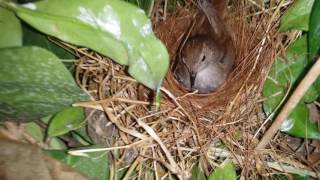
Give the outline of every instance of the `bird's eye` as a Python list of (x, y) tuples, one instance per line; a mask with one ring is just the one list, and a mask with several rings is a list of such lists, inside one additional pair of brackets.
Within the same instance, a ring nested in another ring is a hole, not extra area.
[(205, 58), (207, 57), (203, 56), (201, 60), (201, 62), (205, 61)]

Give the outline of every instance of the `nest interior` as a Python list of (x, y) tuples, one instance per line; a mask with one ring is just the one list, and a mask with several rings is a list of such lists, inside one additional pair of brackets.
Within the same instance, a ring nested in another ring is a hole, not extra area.
[[(163, 83), (160, 110), (155, 111), (152, 101), (152, 92), (138, 83), (127, 75), (125, 67), (119, 65), (108, 59), (85, 49), (78, 49), (77, 52), (80, 59), (77, 64), (76, 77), (78, 83), (92, 95), (93, 102), (79, 103), (78, 106), (88, 107), (89, 133), (94, 140), (109, 147), (126, 146), (122, 151), (113, 151), (119, 163), (130, 164), (132, 168), (137, 167), (140, 172), (151, 167), (156, 170), (160, 177), (167, 176), (169, 172), (175, 174), (181, 179), (186, 179), (190, 176), (189, 172), (196, 160), (200, 157), (204, 169), (207, 175), (212, 165), (229, 157), (216, 154), (221, 144), (228, 149), (234, 162), (238, 165), (241, 176), (251, 179), (263, 171), (253, 163), (254, 155), (253, 150), (259, 137), (263, 133), (264, 128), (260, 129), (264, 118), (261, 108), (261, 94), (263, 83), (274, 60), (281, 50), (281, 38), (276, 29), (280, 15), (276, 5), (269, 4), (271, 10), (266, 13), (258, 7), (244, 0), (230, 1), (224, 19), (228, 29), (232, 34), (236, 52), (235, 68), (226, 82), (214, 93), (203, 95), (187, 92), (180, 86), (169, 71)], [(183, 7), (178, 7), (174, 11), (166, 13), (165, 18), (157, 18), (159, 13), (157, 9), (153, 13), (153, 23), (156, 34), (165, 44), (170, 55), (171, 63), (176, 59), (179, 46), (193, 19), (198, 10), (194, 2), (188, 0)], [(146, 165), (140, 165), (145, 161), (150, 163)], [(157, 171), (164, 168), (170, 171)]]

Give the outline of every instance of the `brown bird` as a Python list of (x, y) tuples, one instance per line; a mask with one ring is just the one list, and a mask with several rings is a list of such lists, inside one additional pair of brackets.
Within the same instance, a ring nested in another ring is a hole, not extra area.
[[(217, 0), (199, 0), (199, 5), (200, 9), (203, 13), (203, 20), (197, 24), (199, 33), (195, 33), (190, 39), (188, 39), (182, 48), (178, 61), (174, 70), (174, 76), (182, 85), (190, 91), (198, 90), (199, 93), (208, 93), (213, 92), (224, 83), (233, 67), (234, 61), (234, 48), (231, 37), (226, 29), (223, 21), (220, 15), (224, 13), (216, 11), (222, 7), (215, 8), (214, 4), (216, 4)], [(219, 3), (225, 3), (225, 0), (219, 0)]]

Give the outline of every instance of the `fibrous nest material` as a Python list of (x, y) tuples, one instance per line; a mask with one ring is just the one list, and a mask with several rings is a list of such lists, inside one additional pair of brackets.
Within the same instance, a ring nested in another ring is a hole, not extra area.
[[(207, 95), (199, 95), (182, 89), (169, 71), (163, 83), (160, 109), (155, 111), (153, 100), (154, 94), (127, 75), (125, 67), (119, 65), (108, 59), (85, 49), (78, 49), (77, 53), (81, 57), (77, 64), (76, 75), (77, 82), (92, 96), (92, 102), (79, 103), (75, 105), (89, 108), (88, 114), (90, 134), (96, 141), (114, 149), (113, 155), (117, 161), (117, 165), (130, 165), (129, 172), (138, 171), (134, 178), (141, 178), (147, 170), (153, 169), (157, 178), (166, 177), (175, 174), (181, 179), (187, 179), (190, 175), (190, 170), (198, 159), (206, 174), (225, 159), (232, 159), (237, 165), (240, 176), (249, 179), (256, 179), (258, 174), (269, 173), (275, 171), (266, 163), (257, 163), (259, 159), (254, 152), (254, 147), (266, 128), (263, 123), (264, 117), (261, 107), (262, 98), (261, 93), (264, 81), (275, 58), (284, 49), (281, 35), (276, 31), (279, 24), (280, 8), (285, 8), (284, 4), (280, 5), (274, 1), (269, 1), (269, 8), (265, 9), (250, 1), (241, 0), (239, 1), (230, 1), (225, 19), (228, 29), (232, 34), (236, 50), (236, 57), (235, 68), (225, 84), (215, 92)], [(156, 34), (165, 44), (170, 55), (171, 63), (175, 60), (179, 47), (184, 35), (188, 30), (193, 19), (198, 10), (193, 1), (187, 1), (183, 7), (179, 6), (172, 12), (166, 12), (165, 16), (159, 17), (158, 9), (154, 7), (153, 18), (153, 23)], [(274, 157), (269, 153), (267, 158), (271, 161)], [(275, 157), (282, 157), (280, 151)], [(128, 172), (126, 177), (131, 176)]]

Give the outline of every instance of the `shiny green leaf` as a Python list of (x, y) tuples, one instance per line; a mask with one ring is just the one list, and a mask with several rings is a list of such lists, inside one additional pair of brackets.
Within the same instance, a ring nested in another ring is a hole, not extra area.
[(284, 32), (293, 29), (308, 31), (309, 27), (309, 19), (312, 7), (314, 0), (295, 0), (291, 6), (287, 9), (285, 13), (281, 18), (280, 27), (280, 31)]
[(108, 153), (106, 152), (100, 152), (88, 153), (89, 157), (85, 157), (73, 156), (69, 155), (66, 151), (52, 150), (46, 152), (52, 157), (65, 163), (73, 168), (79, 172), (93, 179), (102, 180), (109, 179), (109, 171), (110, 173), (108, 158)]
[(73, 103), (79, 101), (88, 100), (88, 96), (76, 85), (72, 76), (58, 58), (47, 50), (36, 47), (21, 47), (17, 48), (12, 48), (0, 49), (0, 120), (7, 120), (30, 121), (59, 112)]
[(75, 130), (83, 126), (85, 118), (83, 108), (75, 107), (71, 107), (66, 109), (65, 109), (54, 116), (49, 125), (48, 132), (48, 136), (52, 137), (53, 136), (57, 136), (65, 134), (69, 132), (70, 131)]
[(195, 163), (192, 169), (192, 171), (191, 174), (192, 172), (191, 180), (206, 180), (206, 177), (203, 171), (202, 170), (202, 169), (199, 163), (196, 164)]
[(320, 1), (315, 1), (311, 13), (309, 26), (310, 26), (308, 34), (308, 44), (310, 56), (312, 58), (317, 54), (319, 53), (320, 43)]
[(68, 0), (64, 1), (58, 0), (47, 0), (35, 3), (29, 3), (22, 6), (1, 3), (2, 5), (14, 10), (19, 17), (38, 30), (67, 42), (81, 46), (88, 47), (98, 52), (111, 58), (121, 64), (129, 66), (128, 71), (134, 78), (148, 87), (154, 89), (159, 88), (167, 71), (169, 63), (169, 57), (166, 49), (162, 42), (156, 38), (152, 31), (152, 26), (144, 11), (126, 2), (117, 0), (97, 0), (93, 1), (81, 0)]
[(1, 7), (0, 8), (0, 48), (9, 47), (21, 46), (22, 44), (22, 31), (20, 22), (13, 12), (10, 11)]
[(229, 161), (219, 166), (221, 167), (216, 168), (214, 172), (209, 176), (208, 180), (236, 180), (236, 173), (235, 168), (232, 162), (230, 161)]
[[(307, 36), (302, 36), (301, 38), (292, 44), (288, 48), (286, 52), (286, 59), (278, 58), (273, 65), (266, 81), (264, 85), (263, 94), (268, 99), (263, 102), (263, 107), (265, 112), (268, 116), (273, 114), (276, 108), (282, 100), (285, 94), (290, 90), (289, 95), (299, 82), (304, 75), (305, 75), (306, 71), (310, 66), (313, 63), (307, 59)], [(316, 125), (310, 122), (308, 107), (306, 107), (305, 102), (310, 102), (316, 99), (319, 95), (317, 91), (313, 85), (305, 95), (302, 100), (289, 116), (288, 118), (282, 126), (281, 130), (293, 136), (311, 138), (318, 139), (320, 136), (320, 132)]]

